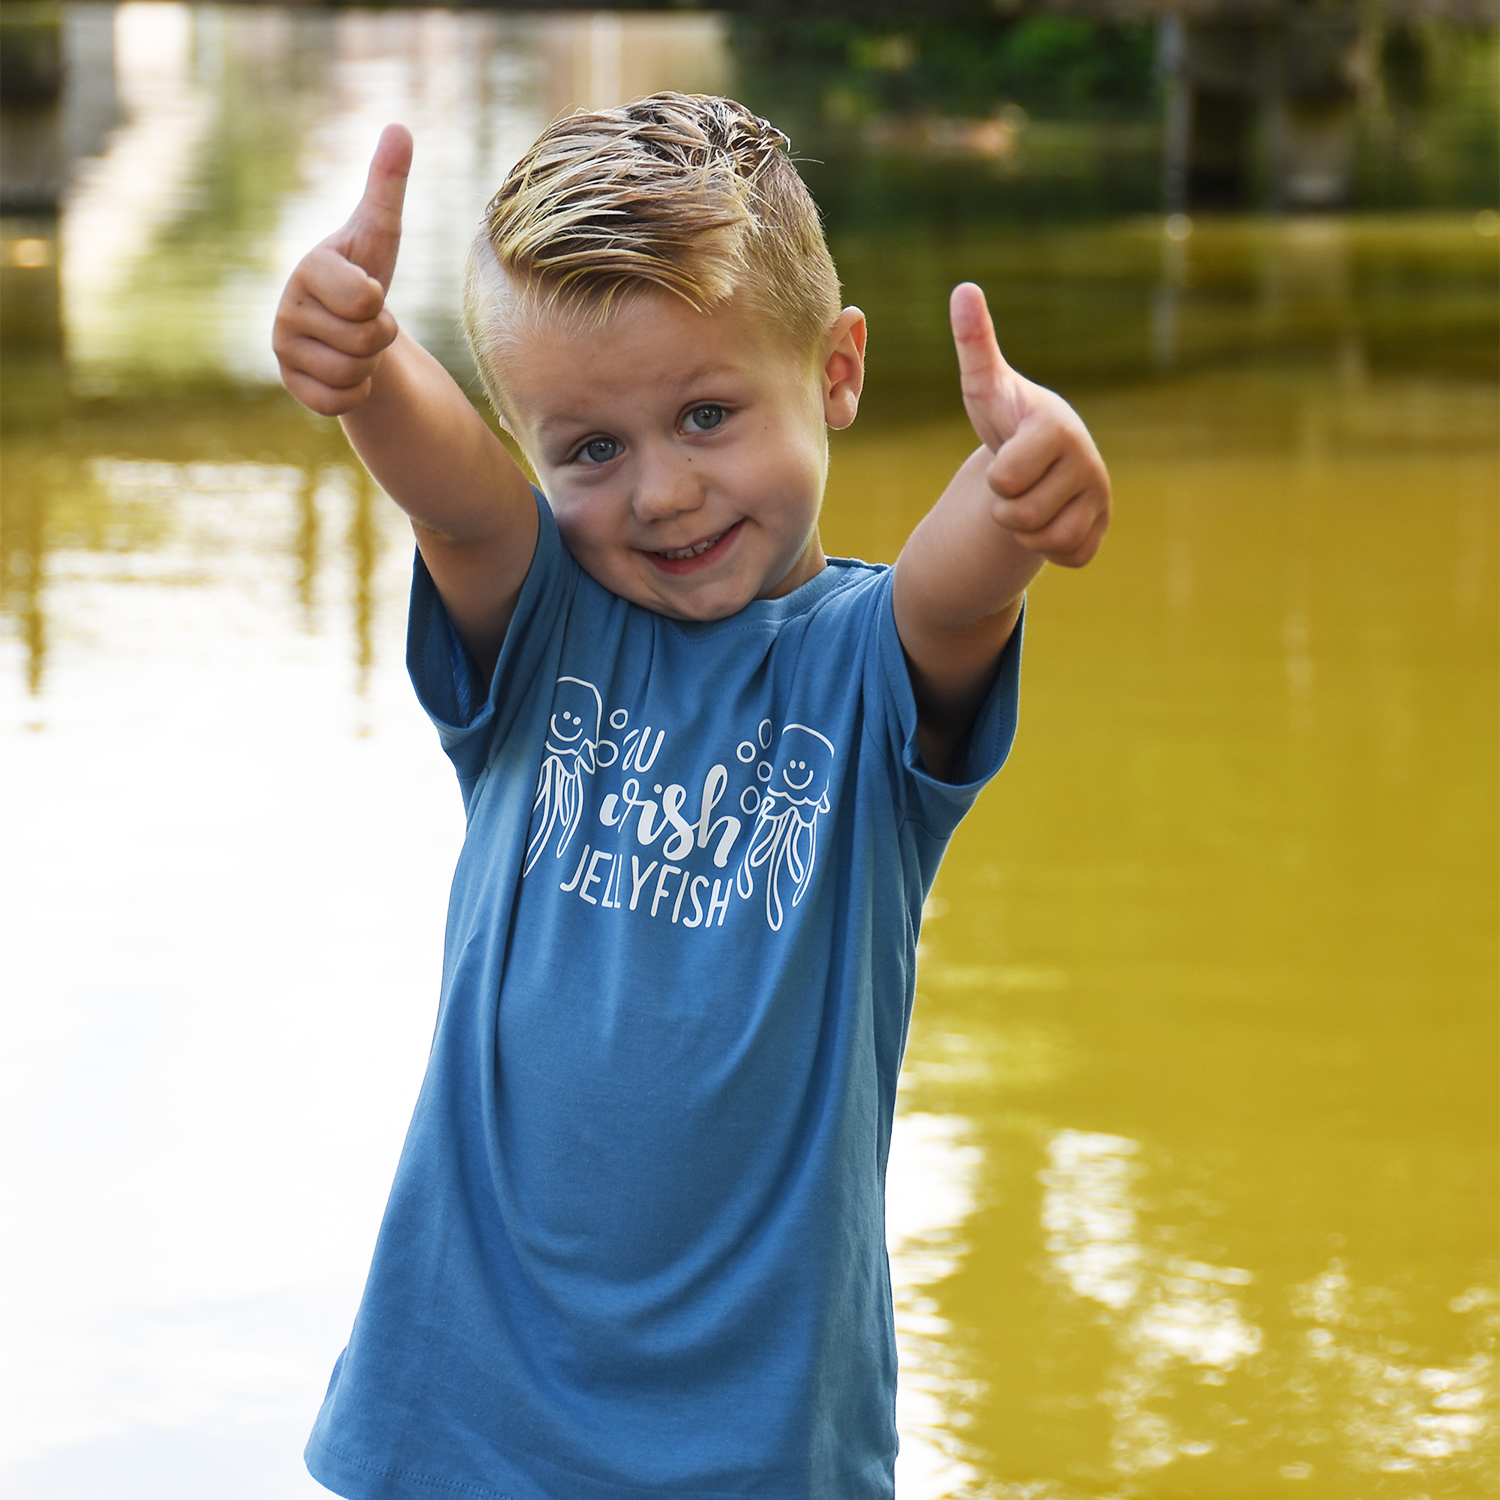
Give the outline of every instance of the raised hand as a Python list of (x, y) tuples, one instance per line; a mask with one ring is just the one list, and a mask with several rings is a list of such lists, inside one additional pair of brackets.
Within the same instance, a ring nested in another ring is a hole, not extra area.
[(364, 194), (347, 223), (303, 258), (289, 279), (277, 311), (272, 341), (286, 389), (311, 410), (329, 416), (347, 414), (368, 399), (382, 353), (397, 337), (399, 327), (384, 303), (399, 251), (402, 206), (412, 155), (412, 137), (404, 126), (390, 125), (384, 130), (371, 163)]
[(1097, 553), (1110, 519), (1110, 486), (1106, 469), (1083, 422), (1062, 398), (1016, 373), (1002, 355), (982, 290), (974, 283), (962, 283), (951, 293), (950, 312), (965, 408), (978, 438), (992, 456), (983, 473), (991, 494), (990, 514), (1024, 549), (1045, 560), (1071, 567), (1083, 566)]

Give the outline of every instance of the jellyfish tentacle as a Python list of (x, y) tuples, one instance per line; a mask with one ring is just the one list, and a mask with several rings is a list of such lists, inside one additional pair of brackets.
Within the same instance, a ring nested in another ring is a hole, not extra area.
[(564, 830), (558, 844), (556, 854), (560, 858), (566, 850), (580, 823), (583, 803), (582, 773), (576, 768), (571, 772), (564, 772), (562, 807), (559, 820)]
[(793, 906), (798, 905), (809, 886), (815, 864), (816, 850), (816, 839), (818, 815), (816, 811), (806, 820), (799, 818), (798, 832), (806, 835), (806, 854), (801, 867), (792, 901)]
[(826, 792), (805, 816), (799, 814), (800, 832), (806, 835), (806, 851), (792, 904), (798, 906), (810, 883), (816, 862), (816, 841), (819, 816), (829, 811), (830, 805)]
[(820, 813), (827, 810), (827, 798), (822, 798), (807, 811), (772, 792), (764, 800), (746, 853), (737, 872), (736, 888), (743, 899), (753, 895), (755, 871), (764, 866), (766, 883), (765, 899), (767, 920), (772, 930), (779, 931), (785, 919), (786, 905), (782, 884), (790, 888), (790, 906), (799, 905), (810, 884), (816, 860), (817, 823)]
[(785, 865), (788, 873), (800, 887), (806, 871), (802, 850), (802, 836), (808, 826), (800, 810), (794, 810), (788, 826)]
[(790, 809), (778, 818), (776, 834), (767, 871), (766, 884), (766, 910), (768, 922), (773, 931), (780, 931), (784, 917), (780, 886), (790, 844), (795, 832), (795, 812)]
[(737, 875), (736, 884), (741, 898), (747, 898), (753, 893), (754, 885), (753, 871), (768, 860), (774, 850), (785, 815), (773, 811), (775, 799), (774, 794), (769, 794), (762, 802), (748, 848)]
[(583, 776), (594, 774), (601, 763), (597, 752), (604, 708), (597, 687), (583, 679), (563, 675), (556, 680), (553, 704), (532, 812), (535, 830), (527, 847), (523, 875), (530, 872), (557, 831), (556, 857), (562, 858), (581, 823), (585, 801)]
[(562, 772), (559, 760), (554, 755), (543, 759), (540, 770), (537, 793), (533, 805), (533, 820), (538, 824), (527, 851), (523, 874), (528, 873), (538, 859), (550, 836), (556, 812), (555, 803), (557, 779)]

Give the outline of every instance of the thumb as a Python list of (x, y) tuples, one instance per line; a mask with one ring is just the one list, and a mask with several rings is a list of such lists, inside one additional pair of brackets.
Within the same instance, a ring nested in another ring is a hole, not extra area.
[(1026, 414), (1024, 395), (1025, 382), (1011, 368), (1001, 352), (983, 291), (975, 284), (967, 281), (954, 288), (950, 298), (950, 320), (959, 365), (962, 399), (976, 433), (984, 445), (993, 452), (1014, 434)]
[(379, 282), (383, 290), (389, 290), (400, 244), (402, 207), (413, 152), (412, 136), (405, 126), (394, 124), (385, 127), (372, 159), (364, 193), (349, 220), (333, 238), (332, 244), (349, 260)]

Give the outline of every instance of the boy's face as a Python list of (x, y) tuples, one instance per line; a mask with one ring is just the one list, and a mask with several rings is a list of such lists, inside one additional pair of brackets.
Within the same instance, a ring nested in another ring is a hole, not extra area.
[(756, 599), (780, 597), (814, 577), (826, 564), (816, 529), (827, 467), (826, 428), (852, 422), (862, 376), (864, 321), (856, 309), (841, 314), (819, 359), (791, 350), (763, 320), (734, 302), (711, 314), (698, 313), (674, 295), (647, 291), (632, 296), (598, 328), (583, 327), (556, 312), (521, 316), (497, 361), (507, 405), (507, 424), (533, 463), (568, 548), (583, 568), (610, 591), (657, 613), (679, 619), (714, 620), (731, 616)]

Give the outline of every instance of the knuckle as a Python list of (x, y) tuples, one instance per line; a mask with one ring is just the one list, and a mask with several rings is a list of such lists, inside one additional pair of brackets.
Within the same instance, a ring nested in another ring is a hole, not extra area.
[(302, 404), (317, 414), (326, 416), (335, 414), (329, 410), (329, 401), (332, 393), (318, 383), (288, 373), (284, 378), (284, 383), (291, 394)]
[(1075, 526), (1068, 526), (1059, 532), (1053, 543), (1053, 545), (1065, 561), (1077, 556), (1087, 540), (1087, 531)]
[(380, 353), (390, 342), (391, 336), (385, 326), (385, 320), (383, 316), (368, 321), (359, 325), (352, 340), (350, 352), (367, 359)]
[(1001, 499), (991, 505), (991, 518), (1003, 528), (1019, 536), (1029, 534), (1034, 528), (1026, 524), (1024, 517), (1014, 502)]
[(359, 383), (365, 373), (362, 361), (341, 356), (327, 362), (326, 366), (321, 375), (327, 384), (341, 390), (347, 389)]
[(1086, 535), (1082, 540), (1054, 559), (1059, 565), (1072, 569), (1080, 569), (1092, 560), (1098, 549), (1098, 540)]
[(1070, 515), (1062, 518), (1053, 531), (1049, 544), (1058, 562), (1065, 566), (1074, 567), (1082, 566), (1092, 554), (1090, 546), (1092, 527), (1087, 517)]
[(990, 465), (987, 476), (991, 489), (1000, 497), (1009, 502), (1018, 502), (1024, 493), (1026, 487), (1017, 473), (1011, 455), (1002, 452)]
[(1051, 512), (1041, 497), (1018, 483), (1014, 488), (999, 493), (1013, 524), (1028, 530), (1038, 529), (1050, 519)]
[(330, 416), (338, 414), (338, 393), (318, 382), (307, 382), (304, 395), (299, 396), (309, 407), (321, 415)]
[(378, 318), (384, 307), (384, 294), (365, 276), (358, 285), (351, 300), (353, 318), (362, 323), (368, 323)]

